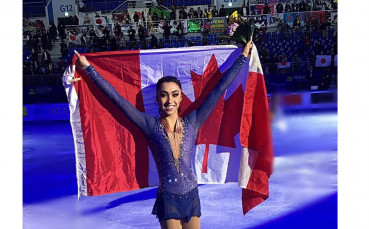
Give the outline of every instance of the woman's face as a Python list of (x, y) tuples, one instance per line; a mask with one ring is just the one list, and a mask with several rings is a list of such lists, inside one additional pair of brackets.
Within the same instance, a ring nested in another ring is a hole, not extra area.
[(162, 83), (158, 92), (157, 93), (157, 97), (158, 105), (161, 111), (162, 115), (169, 116), (178, 113), (178, 109), (180, 105), (180, 103), (182, 99), (182, 95), (180, 87), (175, 83), (173, 82), (166, 82)]

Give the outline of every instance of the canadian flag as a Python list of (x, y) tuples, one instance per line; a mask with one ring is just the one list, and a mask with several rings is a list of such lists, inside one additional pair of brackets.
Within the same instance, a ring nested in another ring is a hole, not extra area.
[[(257, 50), (254, 46), (249, 64), (242, 69), (216, 105), (213, 111), (201, 128), (195, 145), (194, 168), (198, 183), (214, 183), (237, 182), (242, 189), (242, 205), (244, 214), (269, 197), (268, 180), (272, 172), (273, 153), (268, 106), (268, 102), (263, 74)], [(158, 185), (159, 180), (156, 165), (143, 135), (115, 105), (97, 88), (83, 71), (75, 69), (75, 56), (71, 65), (67, 67), (63, 77), (64, 86), (69, 100), (70, 118), (74, 139), (75, 147), (78, 189), (79, 195), (91, 196), (138, 189), (144, 187)], [(155, 87), (157, 81), (162, 77), (168, 75), (176, 76), (182, 83), (183, 98), (181, 104), (184, 116), (194, 108), (193, 104), (207, 96), (218, 81), (241, 53), (241, 49), (233, 45), (225, 45), (152, 50), (103, 52), (84, 54), (93, 67), (125, 98), (137, 109), (153, 116), (158, 116), (158, 107), (155, 101), (156, 92)], [(73, 77), (80, 77), (84, 79), (73, 84), (67, 82)]]
[(316, 55), (316, 59), (315, 66), (318, 67), (327, 67), (331, 65), (331, 56), (329, 55)]

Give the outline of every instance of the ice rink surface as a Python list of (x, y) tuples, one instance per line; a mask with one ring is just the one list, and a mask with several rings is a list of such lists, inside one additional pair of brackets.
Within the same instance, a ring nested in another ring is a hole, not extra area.
[[(234, 182), (218, 185), (200, 185), (199, 190), (202, 214), (201, 219), (201, 228), (207, 229), (220, 228), (256, 228), (260, 229), (271, 228), (314, 228), (337, 228), (337, 112), (325, 112), (321, 113), (292, 114), (282, 117), (276, 117), (272, 125), (273, 141), (275, 158), (274, 163), (274, 172), (270, 179), (270, 192), (267, 200), (253, 209), (244, 216), (242, 212), (241, 199), (241, 189)], [(160, 228), (158, 221), (151, 212), (155, 199), (157, 187), (152, 187), (131, 191), (91, 197), (77, 197), (77, 190), (73, 141), (71, 129), (69, 122), (23, 122), (23, 227), (33, 229), (50, 228), (54, 229), (63, 228)]]

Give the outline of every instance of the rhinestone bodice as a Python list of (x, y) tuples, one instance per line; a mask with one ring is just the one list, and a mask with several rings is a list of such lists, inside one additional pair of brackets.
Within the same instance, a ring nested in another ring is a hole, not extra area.
[(183, 194), (198, 186), (192, 166), (192, 159), (195, 151), (194, 149), (196, 137), (195, 130), (185, 117), (183, 120), (183, 135), (180, 148), (179, 167), (179, 174), (177, 171), (172, 153), (172, 149), (167, 136), (158, 119), (156, 121), (152, 133), (146, 137), (157, 167), (159, 175), (159, 186), (164, 190), (172, 193)]

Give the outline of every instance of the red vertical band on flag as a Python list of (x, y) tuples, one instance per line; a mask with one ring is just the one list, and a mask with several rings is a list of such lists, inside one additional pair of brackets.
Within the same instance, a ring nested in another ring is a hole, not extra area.
[(254, 207), (266, 200), (269, 195), (268, 180), (271, 174), (272, 170), (273, 151), (271, 134), (268, 101), (264, 80), (264, 76), (262, 74), (254, 72), (250, 72), (247, 80), (241, 124), (240, 135), (241, 145), (250, 149), (258, 151), (257, 160), (252, 172), (246, 189), (242, 189), (242, 197), (243, 213), (245, 214)]
[[(143, 135), (139, 129), (131, 123), (125, 115), (100, 91), (83, 71), (77, 70), (75, 74), (76, 77), (82, 77), (83, 80), (75, 84), (75, 87), (78, 95), (82, 130), (84, 138), (86, 165), (87, 195), (98, 195), (112, 193), (120, 191), (126, 191), (148, 186), (148, 148)], [(139, 59), (139, 51), (117, 51), (115, 52), (93, 53), (85, 55), (93, 67), (125, 98), (140, 111), (144, 111), (144, 106), (141, 88), (141, 81)], [(77, 57), (73, 57), (74, 64)]]
[(202, 167), (202, 173), (207, 173), (207, 165), (209, 153), (209, 144), (206, 144), (205, 147), (204, 157)]

